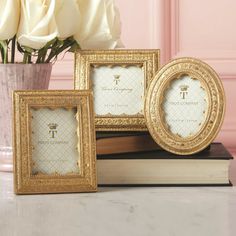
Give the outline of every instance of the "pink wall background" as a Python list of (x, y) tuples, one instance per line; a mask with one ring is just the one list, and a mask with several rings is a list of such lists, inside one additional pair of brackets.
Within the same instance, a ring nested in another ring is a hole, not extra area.
[[(235, 28), (236, 16), (235, 12), (236, 6), (235, 0), (172, 0), (116, 0), (116, 3), (119, 8), (123, 25), (122, 28), (122, 38), (126, 48), (161, 48), (161, 62), (166, 63), (172, 58), (184, 56), (190, 56), (199, 58), (207, 62), (218, 72), (225, 87), (227, 102), (227, 110), (225, 120), (221, 131), (216, 140), (224, 143), (231, 151), (236, 153), (236, 53), (236, 26)], [(54, 66), (52, 78), (50, 85), (51, 89), (73, 89), (73, 57), (68, 54)]]

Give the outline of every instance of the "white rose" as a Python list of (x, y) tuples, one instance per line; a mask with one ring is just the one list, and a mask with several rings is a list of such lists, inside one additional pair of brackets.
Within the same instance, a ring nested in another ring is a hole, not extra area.
[(35, 49), (39, 49), (43, 47), (50, 41), (54, 39), (58, 35), (57, 30), (54, 14), (56, 4), (56, 0), (21, 0), (21, 18), (18, 32), (17, 37), (18, 37), (18, 41), (21, 45), (29, 47)]
[(116, 8), (113, 0), (77, 0), (79, 4), (81, 15), (81, 24), (79, 29), (75, 36), (76, 41), (78, 42), (82, 49), (113, 49), (117, 47), (121, 47), (122, 45), (120, 38), (121, 32), (121, 25), (119, 13), (118, 9)]
[(64, 39), (74, 35), (78, 30), (80, 25), (80, 12), (77, 0), (57, 0), (56, 3), (55, 17), (58, 33), (58, 37)]
[(0, 17), (1, 15), (0, 24), (0, 40), (5, 40), (10, 39), (14, 37), (17, 31), (18, 26), (19, 22), (20, 12), (20, 0), (0, 0)]

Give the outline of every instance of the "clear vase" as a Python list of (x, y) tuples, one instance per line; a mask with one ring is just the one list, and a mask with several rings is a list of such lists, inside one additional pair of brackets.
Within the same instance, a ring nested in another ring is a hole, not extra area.
[(44, 90), (48, 89), (51, 73), (52, 67), (52, 63), (46, 64), (0, 64), (0, 171), (12, 171), (13, 167), (12, 144), (12, 92), (15, 90)]

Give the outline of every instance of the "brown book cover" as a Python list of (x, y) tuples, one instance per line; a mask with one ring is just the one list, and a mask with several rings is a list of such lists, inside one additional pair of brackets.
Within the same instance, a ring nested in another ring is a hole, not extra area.
[(123, 136), (119, 136), (103, 138), (98, 138), (96, 142), (97, 148), (97, 155), (106, 155), (113, 154), (126, 153), (139, 152), (150, 151), (159, 150), (161, 149), (159, 145), (155, 143), (155, 142), (149, 134), (137, 134), (139, 135)]
[(173, 154), (162, 149), (151, 151), (143, 152), (123, 153), (107, 155), (97, 155), (97, 159), (112, 159), (110, 160), (117, 159), (168, 159), (207, 159), (228, 160), (233, 159), (233, 157), (224, 146), (222, 143), (212, 143), (209, 147), (198, 153), (190, 155), (183, 155), (185, 156)]
[[(124, 153), (133, 153), (162, 150), (162, 149), (159, 145), (155, 143), (151, 136), (148, 132), (107, 132), (99, 132), (101, 133), (97, 133), (96, 140), (97, 151), (97, 155), (123, 154)], [(210, 146), (205, 149), (209, 150)]]
[(116, 137), (120, 137), (135, 136), (149, 134), (149, 132), (145, 131), (97, 131), (96, 134), (96, 139), (111, 138)]

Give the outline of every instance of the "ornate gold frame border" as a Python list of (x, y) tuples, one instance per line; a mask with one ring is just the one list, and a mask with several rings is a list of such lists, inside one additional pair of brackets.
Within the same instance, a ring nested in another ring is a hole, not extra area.
[[(90, 81), (90, 72), (92, 67), (97, 65), (104, 66), (121, 66), (138, 65), (144, 67), (144, 73), (145, 79), (144, 83), (145, 89), (145, 94), (148, 87), (153, 77), (159, 68), (160, 62), (160, 50), (155, 50), (91, 50), (84, 50), (78, 51), (75, 55), (75, 62), (74, 85), (75, 89), (91, 89), (92, 87)], [(132, 116), (124, 115), (114, 116), (116, 115), (99, 116), (95, 115), (95, 126), (97, 131), (142, 131), (147, 129), (145, 122), (144, 115), (140, 115)]]
[[(151, 135), (158, 144), (166, 150), (179, 155), (187, 155), (196, 153), (207, 147), (214, 139), (218, 133), (223, 122), (225, 111), (225, 95), (222, 83), (216, 72), (207, 64), (197, 59), (191, 58), (182, 58), (171, 61), (160, 70), (152, 81), (148, 90), (145, 102), (145, 115), (147, 126)], [(164, 95), (171, 81), (184, 74), (187, 74), (193, 78), (199, 80), (206, 90), (208, 100), (208, 104), (205, 121), (199, 132), (192, 136), (185, 138), (180, 137), (171, 133), (169, 130), (164, 118), (165, 114), (162, 108), (162, 104), (165, 98)]]
[[(93, 103), (92, 91), (65, 91), (61, 90), (59, 91), (14, 91), (13, 98), (14, 117), (13, 121), (14, 133), (14, 186), (16, 194), (56, 193), (73, 192), (92, 192), (97, 190), (96, 167), (96, 150)], [(31, 133), (31, 123), (30, 110), (32, 107), (43, 108), (49, 108), (53, 109), (58, 108), (64, 108), (69, 109), (75, 106), (81, 116), (78, 119), (78, 127), (77, 132), (79, 136), (78, 150), (80, 150), (80, 156), (79, 163), (81, 170), (79, 175), (75, 174), (59, 175), (60, 174), (46, 175), (41, 174), (37, 175), (32, 175), (32, 156)]]

